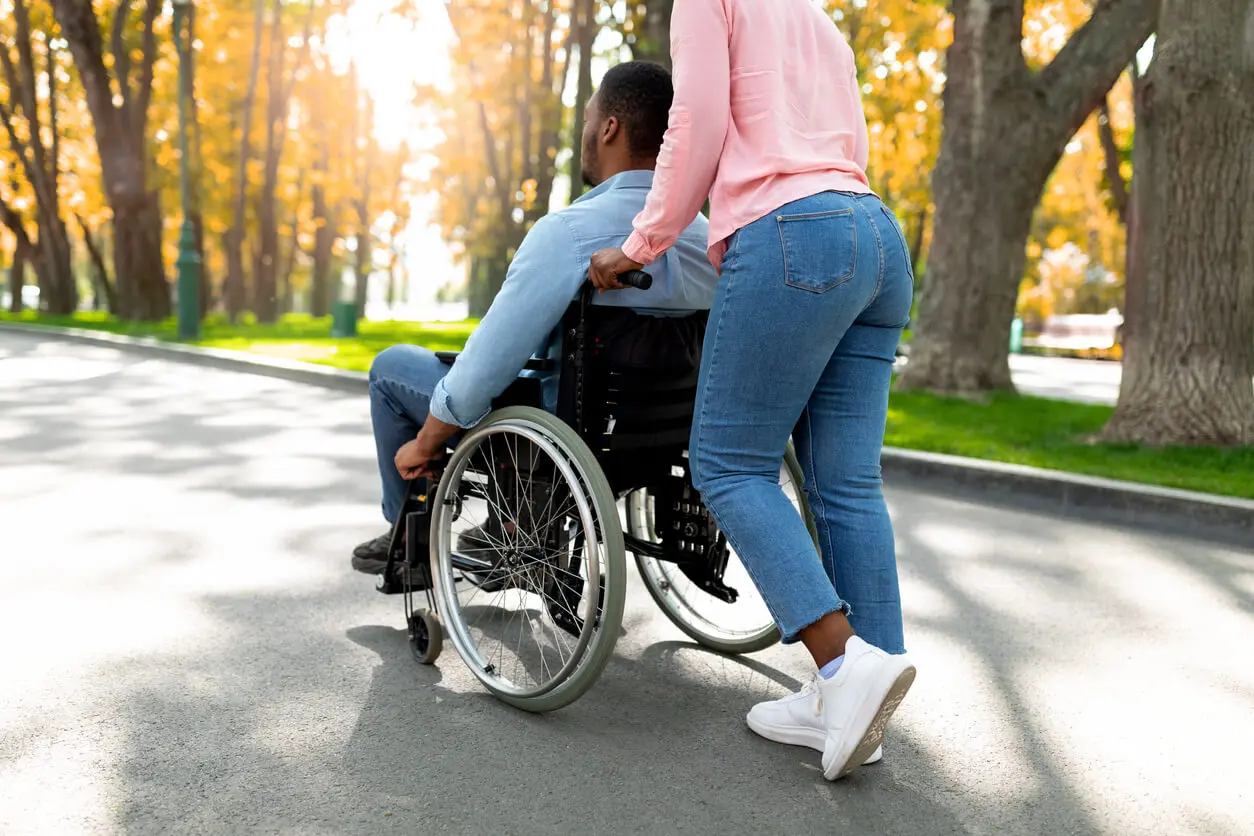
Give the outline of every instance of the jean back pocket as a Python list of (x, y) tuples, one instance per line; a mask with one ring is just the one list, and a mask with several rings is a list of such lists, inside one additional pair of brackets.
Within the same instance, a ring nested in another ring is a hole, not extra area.
[(835, 210), (804, 214), (778, 215), (777, 219), (783, 252), (785, 282), (789, 286), (815, 293), (823, 293), (849, 281), (854, 277), (857, 259), (857, 227), (853, 206)]

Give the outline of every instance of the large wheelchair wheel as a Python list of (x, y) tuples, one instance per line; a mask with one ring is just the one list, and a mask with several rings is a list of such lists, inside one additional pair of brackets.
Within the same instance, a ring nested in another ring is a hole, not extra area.
[(494, 412), (462, 440), (450, 456), (434, 497), (431, 537), (434, 592), (447, 636), (471, 671), (490, 692), (511, 705), (536, 713), (558, 709), (579, 698), (596, 680), (611, 656), (621, 627), (626, 586), (623, 536), (614, 495), (595, 457), (575, 431), (550, 414), (530, 407), (511, 407)]
[[(778, 629), (762, 597), (732, 549), (723, 581), (740, 593), (735, 603), (727, 603), (703, 591), (672, 562), (637, 554), (636, 563), (647, 590), (659, 607), (679, 629), (703, 646), (723, 653), (740, 654), (760, 651), (775, 644), (780, 638)], [(629, 493), (626, 510), (627, 532), (633, 538), (655, 543), (661, 540), (655, 527), (654, 498), (646, 488)], [(817, 548), (817, 537), (804, 491), (804, 477), (790, 441), (781, 468), (780, 484), (804, 519)]]

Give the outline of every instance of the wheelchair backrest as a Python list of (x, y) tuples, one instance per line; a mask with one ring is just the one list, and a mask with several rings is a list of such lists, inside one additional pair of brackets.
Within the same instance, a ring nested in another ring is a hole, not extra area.
[(614, 459), (657, 458), (673, 459), (687, 447), (694, 409), (702, 343), (709, 314), (705, 310), (678, 316), (651, 316), (628, 309), (588, 305), (584, 296), (570, 308), (563, 322), (562, 368), (559, 386), (558, 416), (576, 429), (607, 468), (613, 471)]

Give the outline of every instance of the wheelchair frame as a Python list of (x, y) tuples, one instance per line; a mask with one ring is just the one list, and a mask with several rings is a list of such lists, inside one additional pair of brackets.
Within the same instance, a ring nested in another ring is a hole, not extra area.
[[(603, 368), (598, 327), (610, 317), (639, 316), (632, 311), (591, 305), (591, 285), (587, 285), (568, 309), (561, 323), (563, 341), (560, 370), (552, 359), (532, 357), (525, 366), (528, 371), (559, 372), (557, 417), (573, 429), (591, 450), (617, 501), (638, 489), (652, 492), (661, 542), (652, 542), (623, 532), (624, 552), (674, 564), (701, 591), (729, 604), (736, 602), (739, 592), (722, 581), (729, 562), (729, 544), (693, 486), (686, 456), (698, 376), (696, 368), (670, 379)], [(402, 595), (411, 648), (419, 663), (433, 664), (441, 651), (443, 633), (438, 616), (433, 553), (433, 498), (444, 472), (438, 470), (432, 479), (419, 478), (410, 482), (390, 540), (387, 565), (377, 588), (380, 593)], [(541, 380), (520, 377), (494, 402), (492, 415), (509, 406), (541, 406)], [(726, 647), (704, 641), (667, 609), (651, 585), (645, 584), (665, 613), (685, 632), (717, 650), (740, 652), (760, 649), (778, 641), (777, 632), (751, 647)], [(412, 577), (426, 567), (426, 610), (414, 608)], [(450, 552), (452, 567), (462, 573), (484, 574), (482, 562)], [(707, 313), (703, 311), (689, 314), (703, 337)], [(457, 360), (457, 352), (441, 352), (436, 355), (450, 366)], [(798, 481), (798, 496), (807, 524), (811, 522)], [(789, 471), (799, 477), (799, 468), (792, 457)]]

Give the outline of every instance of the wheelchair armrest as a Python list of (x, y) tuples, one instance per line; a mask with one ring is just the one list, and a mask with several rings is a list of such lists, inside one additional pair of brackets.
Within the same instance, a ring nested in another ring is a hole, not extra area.
[[(551, 359), (531, 357), (524, 366), (525, 370), (550, 372), (555, 369), (555, 363)], [(436, 358), (445, 365), (452, 366), (460, 355), (459, 351), (437, 351), (435, 354)]]

